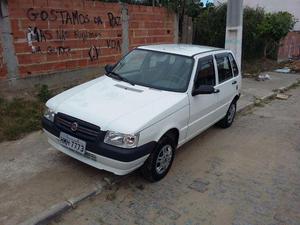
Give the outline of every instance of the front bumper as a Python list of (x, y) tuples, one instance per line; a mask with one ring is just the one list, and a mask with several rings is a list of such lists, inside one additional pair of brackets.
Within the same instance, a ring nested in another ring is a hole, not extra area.
[(60, 151), (78, 160), (96, 168), (108, 171), (118, 175), (124, 175), (129, 173), (142, 166), (145, 161), (155, 146), (157, 142), (151, 142), (136, 148), (130, 149), (125, 149), (105, 144), (100, 136), (96, 141), (92, 142), (85, 140), (87, 143), (86, 151), (84, 155), (74, 152), (60, 145), (59, 141), (59, 137), (60, 131), (62, 131), (76, 137), (76, 134), (66, 130), (62, 130), (52, 122), (44, 118), (42, 120), (43, 129), (48, 138), (48, 142), (55, 148)]

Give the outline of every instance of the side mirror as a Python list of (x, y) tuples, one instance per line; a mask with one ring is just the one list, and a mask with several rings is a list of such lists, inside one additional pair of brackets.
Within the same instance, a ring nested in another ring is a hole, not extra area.
[(192, 95), (193, 96), (195, 96), (201, 94), (209, 94), (218, 93), (219, 91), (219, 90), (214, 88), (213, 86), (209, 85), (202, 85), (200, 86), (196, 89), (193, 90)]
[(106, 74), (107, 73), (111, 73), (114, 67), (114, 65), (107, 64), (105, 67)]

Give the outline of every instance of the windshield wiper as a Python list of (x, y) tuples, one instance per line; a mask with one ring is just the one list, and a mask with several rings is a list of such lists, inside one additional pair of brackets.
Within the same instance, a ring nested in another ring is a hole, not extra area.
[(128, 83), (132, 85), (133, 86), (135, 86), (135, 84), (131, 81), (124, 77), (120, 75), (119, 74), (112, 71), (107, 74), (111, 76), (112, 74), (113, 76), (113, 78), (117, 78), (117, 79)]

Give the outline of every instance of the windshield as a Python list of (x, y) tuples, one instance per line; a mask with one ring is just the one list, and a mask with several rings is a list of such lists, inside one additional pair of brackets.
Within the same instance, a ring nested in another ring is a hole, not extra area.
[(194, 60), (188, 57), (172, 54), (138, 49), (134, 49), (117, 64), (113, 70), (113, 73), (117, 74), (122, 77), (124, 81), (128, 81), (132, 84), (136, 84), (162, 90), (172, 91), (179, 92), (185, 92), (188, 86)]

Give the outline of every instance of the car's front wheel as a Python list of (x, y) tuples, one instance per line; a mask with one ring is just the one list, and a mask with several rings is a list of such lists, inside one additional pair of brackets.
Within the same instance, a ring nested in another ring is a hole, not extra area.
[(152, 152), (143, 166), (142, 165), (141, 171), (143, 176), (148, 180), (152, 182), (158, 181), (165, 177), (171, 167), (171, 166), (173, 162), (175, 152), (175, 148), (176, 146), (174, 141), (171, 137), (167, 136), (165, 136), (161, 138), (153, 152)]
[(218, 125), (223, 128), (227, 128), (231, 126), (235, 118), (236, 112), (236, 108), (237, 104), (235, 100), (234, 102), (232, 102), (225, 116), (222, 120), (218, 122)]

